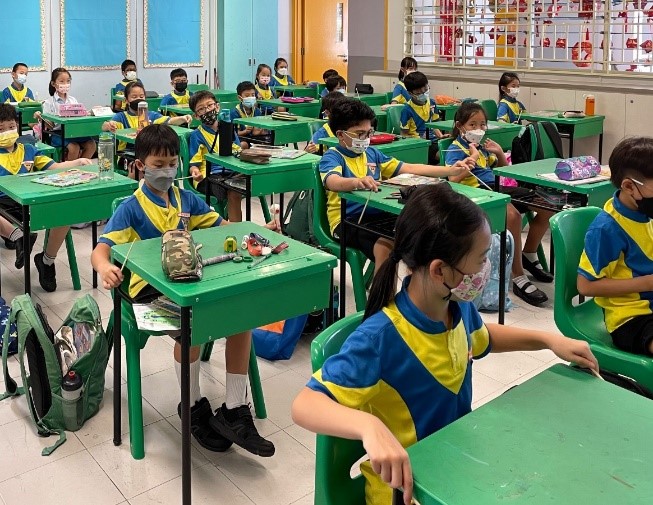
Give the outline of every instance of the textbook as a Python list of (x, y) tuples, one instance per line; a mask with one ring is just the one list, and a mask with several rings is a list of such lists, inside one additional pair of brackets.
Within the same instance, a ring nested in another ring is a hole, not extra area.
[(59, 187), (67, 187), (86, 183), (90, 182), (98, 177), (96, 173), (77, 170), (75, 169), (57, 173), (44, 175), (34, 179), (31, 181), (42, 184)]

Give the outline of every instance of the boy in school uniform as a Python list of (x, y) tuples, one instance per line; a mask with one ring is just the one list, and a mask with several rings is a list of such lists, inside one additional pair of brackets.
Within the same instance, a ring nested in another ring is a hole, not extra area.
[(189, 103), (191, 94), (187, 89), (188, 85), (188, 79), (186, 71), (180, 68), (177, 68), (170, 72), (171, 83), (173, 90), (172, 92), (164, 96), (159, 107), (163, 108), (169, 105), (184, 105)]
[[(387, 179), (403, 173), (434, 177), (446, 177), (453, 174), (459, 175), (467, 171), (473, 164), (473, 160), (467, 159), (448, 167), (406, 163), (387, 156), (375, 148), (370, 147), (370, 136), (373, 132), (372, 125), (375, 115), (372, 109), (361, 100), (347, 98), (335, 103), (330, 112), (329, 127), (339, 141), (339, 145), (326, 151), (319, 164), (319, 168), (327, 195), (327, 214), (331, 233), (336, 240), (340, 242), (341, 226), (340, 198), (337, 192), (361, 190), (377, 191), (382, 179)], [(375, 272), (388, 257), (393, 246), (393, 242), (367, 230), (356, 228), (348, 232), (346, 246), (361, 250), (369, 260), (375, 261)], [(346, 212), (349, 219), (359, 220), (363, 224), (372, 219), (377, 212), (373, 209), (367, 208), (363, 216), (363, 205), (348, 201)]]
[(328, 79), (331, 77), (338, 76), (338, 72), (336, 70), (332, 69), (328, 69), (323, 73), (322, 77), (325, 84), (325, 88), (321, 91), (320, 96), (320, 98), (324, 98), (329, 92), (326, 88), (326, 84)]
[(653, 356), (653, 228), (651, 222), (653, 218), (653, 168), (650, 161), (653, 156), (653, 137), (631, 137), (623, 140), (614, 148), (609, 160), (612, 184), (618, 189), (589, 227), (585, 237), (585, 246), (578, 268), (577, 288), (581, 295), (594, 297), (594, 301), (603, 309), (605, 323), (616, 347), (628, 352)]
[[(114, 93), (117, 95), (125, 96), (125, 87), (132, 82), (136, 82), (142, 84), (141, 80), (137, 76), (136, 64), (133, 60), (127, 59), (121, 63), (121, 71), (124, 78), (114, 86)], [(114, 112), (118, 112), (127, 108), (127, 101), (114, 100), (113, 107)]]
[[(261, 116), (262, 112), (257, 105), (256, 88), (254, 83), (247, 81), (239, 83), (236, 90), (241, 103), (231, 110), (230, 114), (231, 122), (235, 119)], [(263, 129), (242, 124), (233, 126), (238, 137), (245, 140), (250, 144), (255, 143), (270, 143), (270, 135), (268, 131)]]
[(11, 74), (13, 82), (2, 91), (2, 102), (19, 102), (34, 101), (35, 99), (33, 92), (26, 86), (28, 71), (28, 66), (24, 63), (18, 63), (14, 64)]
[[(316, 131), (313, 135), (311, 141), (309, 141), (305, 149), (306, 152), (322, 155), (324, 154), (325, 146), (317, 143), (320, 139), (330, 137), (336, 137), (327, 122)], [(339, 101), (346, 99), (346, 98), (342, 93), (336, 92), (331, 92), (322, 99), (322, 114), (323, 118), (328, 120), (330, 112), (333, 106)]]
[[(34, 145), (17, 143), (19, 135), (17, 130), (18, 122), (17, 113), (12, 105), (2, 103), (0, 107), (0, 176), (9, 176), (50, 169), (78, 167), (91, 164), (90, 159), (80, 158), (72, 161), (56, 163), (50, 158), (42, 154)], [(43, 289), (48, 292), (56, 291), (56, 271), (54, 263), (58, 252), (65, 239), (69, 227), (60, 227), (50, 230), (47, 246), (44, 251), (36, 255), (34, 259), (39, 275), (39, 281)], [(0, 215), (0, 234), (8, 244), (12, 244), (16, 252), (15, 267), (20, 270), (24, 265), (23, 231), (4, 217)], [(0, 194), (0, 207), (19, 220), (23, 217), (21, 207), (3, 194)], [(31, 233), (30, 238), (30, 250), (27, 254), (28, 258), (37, 237), (37, 233)]]
[[(151, 125), (144, 128), (136, 139), (135, 148), (137, 169), (144, 172), (144, 184), (120, 205), (107, 224), (91, 257), (93, 267), (100, 275), (105, 289), (119, 288), (123, 280), (121, 270), (110, 261), (110, 250), (113, 245), (160, 237), (168, 229), (183, 229), (182, 213), (188, 215), (188, 229), (200, 229), (229, 224), (193, 193), (177, 188), (173, 183), (176, 177), (180, 145), (178, 135), (167, 125)], [(200, 445), (211, 451), (221, 452), (226, 450), (234, 443), (259, 456), (270, 457), (276, 452), (273, 443), (261, 437), (256, 429), (247, 401), (247, 377), (252, 333), (248, 331), (229, 337), (226, 342), (226, 402), (214, 412), (208, 400), (201, 395), (199, 383), (199, 346), (191, 347), (190, 354), (191, 431)], [(161, 295), (158, 291), (134, 274), (130, 278), (129, 295), (136, 302), (150, 301)], [(177, 341), (174, 351), (175, 369), (181, 384), (181, 346)], [(275, 228), (273, 222), (268, 227)]]
[(326, 86), (325, 91), (328, 93), (334, 92), (339, 92), (345, 95), (347, 85), (346, 80), (341, 76), (338, 75), (330, 77), (326, 80)]
[[(196, 118), (201, 121), (201, 125), (191, 133), (189, 141), (190, 171), (196, 190), (205, 195), (206, 190), (207, 176), (211, 174), (213, 183), (209, 185), (213, 195), (220, 201), (227, 200), (227, 212), (231, 222), (242, 222), (241, 194), (234, 190), (228, 190), (215, 182), (226, 181), (237, 177), (236, 173), (223, 167), (210, 164), (208, 166), (204, 155), (216, 152), (219, 146), (218, 123), (218, 114), (220, 110), (220, 106), (211, 92), (204, 90), (193, 94), (189, 105)], [(236, 134), (231, 151), (236, 152), (250, 147), (247, 142), (241, 142)]]

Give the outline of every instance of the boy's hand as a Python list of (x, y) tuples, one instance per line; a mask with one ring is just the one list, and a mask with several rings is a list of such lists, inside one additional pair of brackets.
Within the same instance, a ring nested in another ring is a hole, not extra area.
[(80, 166), (92, 165), (92, 161), (90, 159), (86, 158), (79, 158), (77, 161), (77, 165)]
[(480, 156), (478, 149), (476, 144), (470, 144), (469, 146), (470, 158), (474, 161), (474, 165), (475, 165)]
[(470, 168), (466, 161), (471, 158), (467, 158), (466, 160), (461, 160), (457, 161), (454, 165), (447, 167), (449, 170), (448, 177), (457, 177), (468, 173), (469, 171), (475, 164)]
[(199, 168), (197, 167), (191, 167), (190, 170), (190, 174), (195, 181), (200, 182), (204, 179)]
[(371, 426), (365, 428), (362, 438), (362, 442), (369, 457), (373, 470), (381, 476), (382, 480), (393, 488), (404, 487), (404, 505), (412, 504), (413, 477), (410, 462), (406, 451), (389, 429), (378, 418), (371, 421)]
[(184, 116), (185, 121), (189, 126), (192, 123), (193, 119), (193, 117), (192, 116), (187, 114), (187, 115)]
[(366, 190), (377, 191), (380, 184), (380, 181), (375, 180), (372, 176), (366, 176), (365, 177), (354, 179), (354, 185), (352, 189), (356, 190), (357, 189), (362, 189)]
[(114, 121), (110, 120), (106, 122), (108, 130), (108, 131), (113, 132), (115, 132), (117, 129), (117, 123)]
[(273, 219), (273, 220), (265, 224), (265, 228), (275, 232), (281, 232), (281, 228), (279, 222), (275, 219)]
[(107, 264), (99, 270), (99, 272), (102, 282), (104, 288), (108, 290), (119, 286), (123, 280), (123, 275), (119, 267), (107, 261)]
[(318, 150), (318, 146), (314, 143), (311, 141), (310, 141), (305, 148), (305, 151), (312, 154), (317, 152)]
[(584, 368), (589, 368), (598, 372), (599, 368), (597, 360), (593, 354), (587, 342), (573, 339), (562, 336), (555, 335), (551, 343), (550, 348), (556, 355), (562, 359), (576, 364)]
[(503, 150), (499, 144), (494, 141), (495, 140), (487, 139), (484, 144), (485, 149), (489, 152), (493, 154), (498, 155), (503, 154)]

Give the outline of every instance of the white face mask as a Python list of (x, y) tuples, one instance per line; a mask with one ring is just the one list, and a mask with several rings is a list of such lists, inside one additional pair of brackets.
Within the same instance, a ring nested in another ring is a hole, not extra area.
[(288, 72), (288, 70), (286, 67), (282, 67), (277, 70), (278, 75), (283, 76), (287, 76)]
[(269, 84), (270, 80), (270, 77), (268, 76), (261, 76), (260, 78), (259, 76), (258, 82), (263, 85), (265, 85)]
[(515, 88), (509, 88), (508, 91), (509, 96), (510, 96), (513, 98), (517, 98), (521, 89), (518, 87)]
[(474, 130), (469, 130), (464, 133), (463, 136), (470, 144), (480, 144), (485, 134), (485, 130), (481, 129), (476, 129)]
[(131, 81), (135, 81), (137, 78), (137, 72), (135, 71), (127, 71), (125, 76), (127, 80)]
[(25, 74), (17, 74), (16, 80), (19, 84), (24, 85), (27, 81), (27, 75)]
[(71, 84), (60, 84), (56, 86), (56, 89), (59, 94), (66, 94), (69, 92)]

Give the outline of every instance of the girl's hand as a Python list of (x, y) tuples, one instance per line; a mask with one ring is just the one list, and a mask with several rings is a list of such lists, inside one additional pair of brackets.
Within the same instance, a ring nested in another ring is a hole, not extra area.
[(449, 170), (448, 177), (458, 177), (462, 175), (467, 174), (472, 167), (476, 166), (472, 159), (472, 165), (470, 168), (467, 163), (470, 158), (465, 159), (467, 160), (461, 160), (454, 163), (454, 165), (447, 167)]
[(200, 169), (197, 167), (191, 167), (190, 170), (190, 174), (192, 177), (194, 181), (201, 182), (204, 178), (201, 173)]
[(305, 148), (305, 151), (309, 153), (315, 153), (319, 150), (318, 149), (317, 145), (310, 141)]
[(555, 335), (555, 337), (551, 343), (550, 348), (559, 358), (576, 364), (584, 368), (589, 368), (598, 372), (599, 368), (597, 360), (593, 354), (587, 342), (573, 339), (562, 336)]
[(273, 220), (265, 224), (265, 228), (275, 232), (281, 232), (281, 230), (279, 222), (275, 219), (273, 219)]
[(470, 144), (469, 147), (470, 157), (474, 162), (474, 166), (478, 160), (480, 156), (478, 149), (476, 144)]
[(187, 115), (184, 116), (185, 121), (189, 126), (193, 120), (192, 116), (187, 114)]
[(117, 129), (117, 123), (114, 121), (111, 120), (106, 122), (108, 129), (108, 131), (113, 132), (115, 132)]
[(406, 451), (389, 429), (379, 419), (374, 419), (369, 427), (365, 428), (363, 433), (362, 442), (369, 457), (373, 470), (381, 476), (382, 480), (393, 488), (404, 487), (404, 505), (410, 505), (412, 501), (413, 478), (410, 462)]
[(109, 262), (107, 262), (105, 266), (101, 268), (99, 272), (104, 288), (108, 290), (120, 286), (123, 279), (123, 275), (119, 267)]
[(365, 189), (373, 191), (378, 191), (378, 187), (381, 183), (370, 176), (366, 176), (361, 178), (355, 179), (354, 180), (355, 185), (353, 189)]
[(484, 144), (485, 149), (489, 152), (493, 154), (498, 155), (503, 154), (503, 149), (494, 141), (490, 139), (487, 139)]

